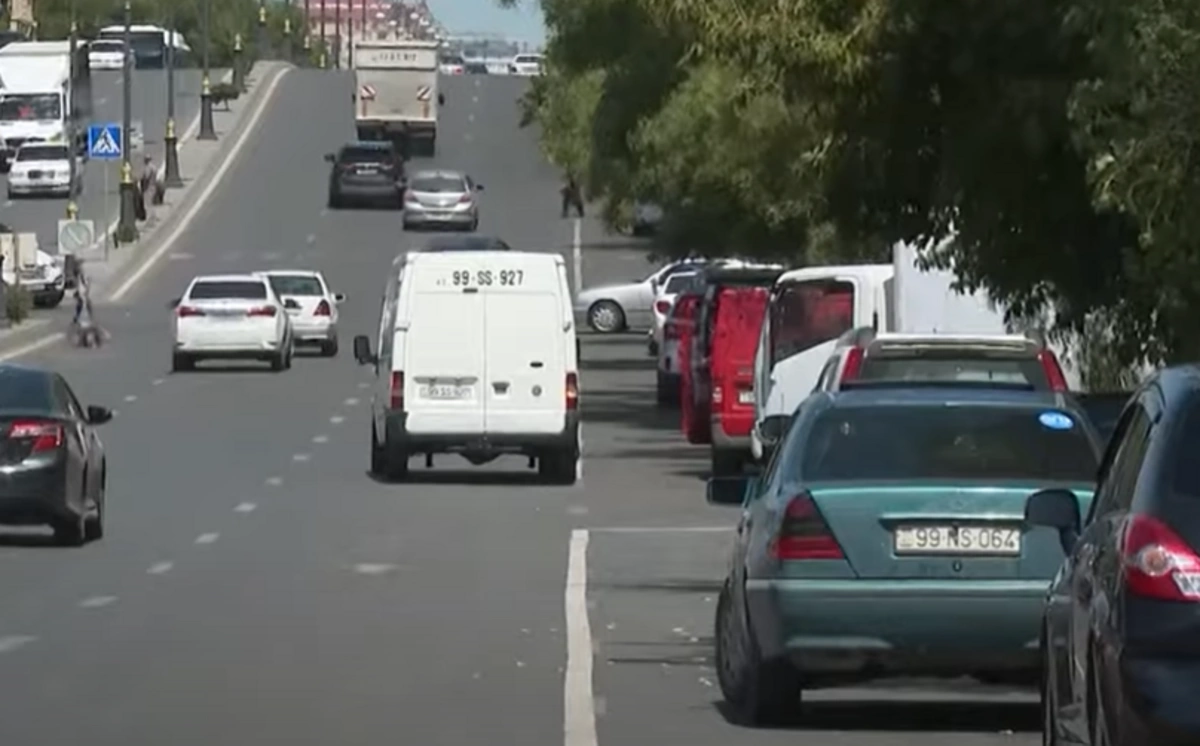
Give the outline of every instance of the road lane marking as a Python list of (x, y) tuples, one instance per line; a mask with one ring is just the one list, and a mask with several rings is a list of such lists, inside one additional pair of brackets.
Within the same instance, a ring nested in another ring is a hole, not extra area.
[(248, 502), (243, 502), (234, 507), (234, 511), (240, 513), (249, 513), (255, 511), (257, 507), (256, 503)]
[(137, 396), (135, 395), (128, 395), (124, 397), (124, 401), (127, 402), (133, 402), (137, 400)]
[(361, 563), (354, 565), (354, 571), (359, 574), (368, 575), (381, 575), (395, 570), (397, 565), (382, 563)]
[(306, 238), (306, 242), (310, 244), (312, 244), (316, 242), (316, 235), (314, 234), (309, 234)]
[(283, 481), (282, 477), (276, 476), (265, 479), (265, 484), (269, 486), (278, 487), (282, 485)]
[(593, 662), (593, 650), (587, 604), (587, 555), (589, 532), (585, 529), (572, 530), (569, 546), (568, 564), (564, 603), (567, 634), (567, 664), (564, 679), (564, 746), (598, 746), (596, 729), (592, 674)]
[(344, 402), (344, 406), (355, 406), (359, 404), (360, 400), (357, 398), (347, 398)]
[(329, 442), (329, 437), (325, 435), (317, 435), (312, 438), (312, 442), (315, 444), (323, 444)]
[(125, 281), (109, 297), (109, 302), (120, 302), (151, 270), (170, 250), (175, 243), (184, 233), (221, 183), (226, 173), (236, 161), (252, 134), (257, 134), (257, 124), (264, 114), (281, 80), (290, 72), (291, 68), (285, 68), (274, 76), (250, 113), (243, 128), (232, 145), (225, 153), (217, 169), (196, 199), (189, 201), (188, 207), (171, 232)]
[(157, 378), (152, 381), (152, 385), (154, 386), (158, 386), (164, 383), (165, 379), (161, 378)]
[(310, 454), (304, 453), (298, 453), (293, 455), (293, 462), (304, 462), (309, 461), (311, 457)]
[(361, 382), (357, 384), (357, 388), (361, 389), (365, 389), (369, 388), (371, 384), (368, 382)]
[(334, 415), (329, 418), (330, 423), (336, 425), (341, 424), (345, 421), (345, 417), (340, 415)]
[(590, 527), (590, 531), (594, 533), (630, 533), (634, 534), (641, 533), (729, 533), (735, 529), (731, 526), (667, 526), (663, 527), (612, 526), (608, 527)]
[(14, 359), (23, 357), (65, 339), (65, 333), (58, 332), (47, 336), (0, 355), (0, 362), (5, 362)]
[(194, 543), (198, 545), (207, 545), (215, 543), (219, 538), (219, 533), (212, 532), (214, 533), (208, 533), (202, 534), (196, 538)]
[(173, 569), (174, 565), (172, 562), (160, 562), (150, 566), (147, 570), (147, 574), (156, 575), (161, 575), (166, 573)]
[(99, 608), (110, 605), (118, 599), (114, 596), (95, 596), (83, 600), (78, 604), (82, 608)]
[(12, 652), (37, 640), (35, 636), (19, 635), (9, 635), (0, 637), (0, 654)]

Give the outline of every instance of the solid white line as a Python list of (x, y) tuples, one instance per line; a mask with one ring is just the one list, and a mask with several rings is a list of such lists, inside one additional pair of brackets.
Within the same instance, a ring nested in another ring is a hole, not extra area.
[(203, 191), (195, 199), (190, 201), (187, 210), (177, 223), (174, 229), (144, 261), (130, 277), (110, 295), (109, 302), (119, 302), (135, 287), (166, 254), (188, 227), (219, 185), (225, 174), (237, 160), (239, 154), (256, 130), (258, 122), (264, 114), (279, 83), (292, 68), (284, 68), (271, 81), (258, 101), (246, 124), (233, 144), (225, 153), (222, 161)]
[(567, 635), (567, 662), (564, 680), (564, 746), (598, 746), (596, 729), (592, 674), (593, 652), (587, 604), (587, 551), (589, 539), (589, 530), (577, 529), (571, 533), (565, 594), (565, 620)]
[(8, 636), (0, 637), (0, 654), (12, 652), (37, 640), (37, 637), (22, 635), (10, 635)]
[(672, 527), (592, 527), (589, 531), (608, 533), (728, 533), (734, 530), (732, 526), (680, 526)]
[(0, 355), (0, 362), (6, 362), (10, 360), (20, 358), (49, 346), (61, 340), (65, 339), (65, 333), (58, 332), (41, 338), (32, 342)]
[(581, 237), (581, 230), (582, 220), (577, 217), (573, 223), (572, 255), (573, 263), (574, 292), (577, 294), (582, 291), (582, 260)]

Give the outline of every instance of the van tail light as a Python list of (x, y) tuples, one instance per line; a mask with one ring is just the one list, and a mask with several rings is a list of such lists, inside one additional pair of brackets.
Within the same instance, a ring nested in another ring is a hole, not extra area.
[(320, 317), (327, 317), (331, 316), (331, 307), (327, 300), (322, 299), (315, 310), (314, 315)]
[(1200, 602), (1200, 556), (1180, 537), (1162, 522), (1148, 516), (1136, 515), (1128, 520), (1124, 532), (1122, 552), (1124, 562), (1126, 587), (1129, 592), (1140, 597), (1166, 601), (1189, 602)]
[(180, 318), (205, 316), (205, 312), (198, 308), (190, 306), (180, 306), (177, 310), (177, 316)]
[(399, 371), (395, 371), (391, 374), (390, 391), (390, 408), (394, 410), (402, 410), (404, 407), (404, 373)]
[(772, 555), (780, 561), (810, 560), (840, 560), (845, 558), (841, 548), (813, 499), (808, 493), (802, 492), (789, 502), (778, 535), (771, 544)]
[(671, 307), (671, 303), (666, 300), (658, 300), (655, 304), (655, 310), (660, 314), (666, 314), (670, 311)]
[(276, 306), (267, 305), (250, 309), (247, 313), (248, 316), (253, 317), (275, 317), (277, 312)]
[(12, 440), (32, 440), (31, 453), (38, 453), (56, 450), (62, 445), (64, 436), (62, 427), (58, 423), (38, 420), (17, 420), (12, 423), (9, 429), (8, 438)]
[(711, 400), (712, 404), (718, 406), (723, 403), (724, 395), (722, 384), (712, 384)]
[(1038, 361), (1042, 366), (1047, 378), (1049, 385), (1051, 391), (1067, 391), (1068, 387), (1063, 371), (1056, 356), (1052, 350), (1044, 348), (1038, 354)]
[(856, 346), (851, 348), (847, 353), (842, 372), (841, 381), (850, 381), (857, 380), (860, 374), (864, 356), (864, 349)]
[(567, 411), (576, 411), (578, 408), (579, 395), (578, 380), (577, 374), (573, 373), (566, 373), (566, 385), (565, 389), (566, 403), (565, 401)]

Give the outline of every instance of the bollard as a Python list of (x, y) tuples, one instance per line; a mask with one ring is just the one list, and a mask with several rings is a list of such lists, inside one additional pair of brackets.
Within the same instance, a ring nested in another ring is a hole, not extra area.
[(236, 33), (234, 39), (232, 70), (233, 77), (232, 83), (236, 90), (243, 92), (246, 90), (244, 60), (244, 52), (242, 34)]

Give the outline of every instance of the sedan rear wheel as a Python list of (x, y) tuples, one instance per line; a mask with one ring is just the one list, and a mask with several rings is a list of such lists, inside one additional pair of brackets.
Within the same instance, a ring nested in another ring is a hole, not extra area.
[(609, 300), (602, 300), (593, 304), (588, 312), (588, 322), (593, 330), (600, 333), (618, 333), (626, 328), (626, 319), (623, 309), (616, 302)]

